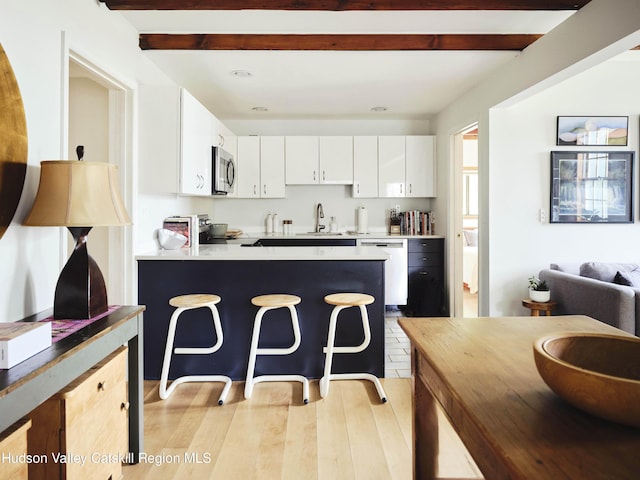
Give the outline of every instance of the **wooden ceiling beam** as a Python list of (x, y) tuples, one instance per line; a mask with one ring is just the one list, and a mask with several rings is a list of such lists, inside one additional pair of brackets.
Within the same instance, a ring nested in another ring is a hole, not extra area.
[(404, 34), (399, 35), (391, 34), (139, 34), (139, 45), (142, 50), (283, 50), (292, 51), (307, 50), (330, 51), (389, 51), (420, 50), (522, 50), (542, 36), (535, 34)]
[(364, 11), (415, 10), (576, 10), (587, 4), (590, 0), (99, 0), (110, 9), (115, 10), (265, 10), (304, 10), (327, 11), (345, 11), (360, 10)]

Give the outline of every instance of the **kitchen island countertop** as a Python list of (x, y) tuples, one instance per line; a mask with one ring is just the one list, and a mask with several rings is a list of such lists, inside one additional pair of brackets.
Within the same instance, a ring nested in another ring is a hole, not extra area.
[(330, 246), (314, 247), (244, 247), (238, 244), (212, 244), (210, 245), (203, 245), (193, 248), (184, 248), (173, 250), (157, 250), (136, 255), (136, 260), (245, 260), (249, 261), (264, 260), (387, 260), (390, 256), (380, 249), (375, 247), (357, 246), (353, 247), (343, 246), (336, 247)]

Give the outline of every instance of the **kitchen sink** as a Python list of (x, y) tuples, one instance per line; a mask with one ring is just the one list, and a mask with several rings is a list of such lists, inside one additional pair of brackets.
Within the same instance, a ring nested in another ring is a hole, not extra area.
[(340, 232), (308, 232), (304, 233), (298, 233), (295, 235), (310, 236), (331, 236), (342, 235), (342, 233)]

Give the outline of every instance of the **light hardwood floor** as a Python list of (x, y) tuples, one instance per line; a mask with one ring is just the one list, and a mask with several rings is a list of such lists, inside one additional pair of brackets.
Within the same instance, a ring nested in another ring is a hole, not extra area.
[[(216, 404), (222, 386), (216, 383), (186, 384), (179, 386), (169, 399), (161, 401), (157, 395), (158, 382), (145, 381), (145, 459), (140, 464), (124, 466), (124, 480), (155, 479), (261, 479), (355, 479), (408, 480), (412, 477), (411, 387), (410, 378), (382, 379), (389, 401), (382, 405), (372, 385), (363, 381), (337, 381), (331, 383), (329, 396), (324, 399), (319, 398), (317, 381), (311, 381), (311, 397), (309, 405), (302, 405), (300, 383), (258, 383), (250, 400), (243, 399), (244, 382), (235, 382), (225, 405), (221, 407)], [(440, 477), (479, 477), (477, 469), (452, 429), (441, 429)]]

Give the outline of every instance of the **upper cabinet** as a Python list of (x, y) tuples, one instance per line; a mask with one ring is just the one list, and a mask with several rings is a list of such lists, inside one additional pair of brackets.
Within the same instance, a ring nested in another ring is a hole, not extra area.
[(378, 195), (378, 137), (374, 136), (353, 136), (353, 191), (352, 196), (358, 198), (376, 198)]
[(260, 137), (256, 136), (237, 136), (237, 154), (236, 159), (237, 183), (236, 187), (237, 197), (242, 198), (260, 198)]
[(378, 137), (378, 170), (379, 186), (378, 193), (379, 197), (435, 197), (435, 136), (424, 136), (384, 136)]
[(262, 198), (285, 198), (285, 136), (260, 136), (261, 162), (260, 166), (261, 188), (261, 194)]
[(321, 136), (319, 139), (319, 183), (332, 184), (353, 184), (353, 137), (349, 136)]
[(214, 133), (213, 115), (187, 91), (182, 88), (181, 95), (181, 160), (180, 193), (194, 195), (210, 195), (212, 190), (211, 176), (212, 164), (212, 148), (214, 140), (218, 143), (218, 134)]
[(379, 181), (378, 194), (379, 197), (404, 197), (406, 190), (405, 182), (406, 176), (406, 163), (405, 140), (405, 136), (380, 136), (378, 139), (378, 177)]
[(406, 196), (411, 197), (435, 197), (435, 136), (405, 136), (406, 148)]
[(237, 140), (237, 158), (238, 180), (237, 197), (244, 198), (285, 198), (285, 141), (283, 136), (239, 136)]
[(319, 142), (317, 136), (286, 136), (285, 141), (286, 183), (287, 184), (317, 184), (319, 176)]
[(225, 139), (233, 137), (221, 122), (186, 90), (176, 86), (141, 86), (139, 91), (140, 171), (140, 192), (145, 193), (166, 193), (207, 196), (211, 195), (212, 179), (212, 146), (224, 146)]
[(353, 136), (287, 136), (285, 140), (286, 176), (286, 184), (310, 185), (315, 184), (353, 184)]

